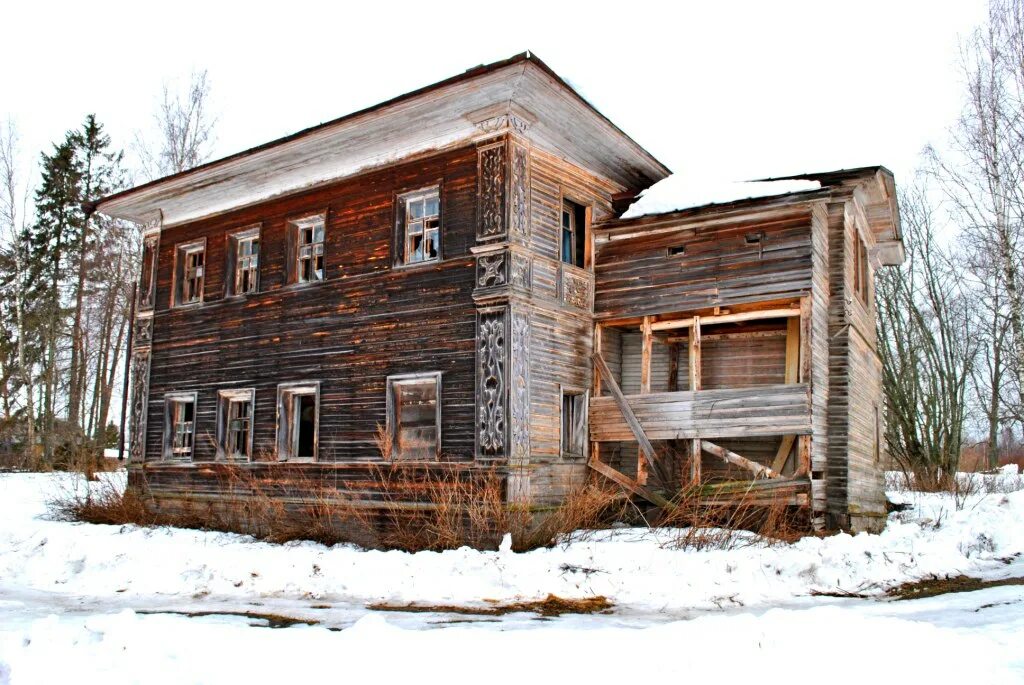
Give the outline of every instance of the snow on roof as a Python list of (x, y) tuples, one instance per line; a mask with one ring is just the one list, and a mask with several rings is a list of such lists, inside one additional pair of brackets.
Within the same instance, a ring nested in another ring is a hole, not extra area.
[(644, 191), (623, 214), (622, 218), (627, 219), (653, 214), (658, 214), (715, 204), (727, 203), (746, 199), (768, 197), (797, 192), (821, 189), (821, 184), (817, 181), (805, 180), (785, 180), (717, 183), (697, 182), (676, 173), (662, 180)]

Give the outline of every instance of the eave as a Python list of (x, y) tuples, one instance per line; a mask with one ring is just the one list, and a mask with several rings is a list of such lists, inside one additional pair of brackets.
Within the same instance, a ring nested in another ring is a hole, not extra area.
[(502, 61), (480, 67), (363, 110), (250, 149), (98, 200), (95, 210), (107, 215), (145, 223), (157, 218), (164, 227), (185, 223), (346, 178), (358, 173), (507, 132), (514, 132), (539, 147), (608, 180), (623, 192), (636, 193), (668, 175), (668, 169), (600, 113), (534, 55), (524, 53)]

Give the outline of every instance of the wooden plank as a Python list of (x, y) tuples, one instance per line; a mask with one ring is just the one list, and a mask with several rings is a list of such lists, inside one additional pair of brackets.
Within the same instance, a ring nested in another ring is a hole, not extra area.
[(702, 389), (701, 374), (701, 321), (700, 317), (694, 317), (688, 344), (689, 354), (689, 381), (690, 391), (698, 391)]
[(655, 452), (653, 447), (646, 435), (643, 428), (627, 402), (605, 361), (601, 355), (595, 354), (593, 358), (594, 364), (599, 370), (622, 415), (638, 443), (643, 456), (650, 467), (654, 467)]
[[(649, 394), (651, 389), (651, 362), (653, 347), (653, 338), (651, 326), (651, 317), (645, 315), (642, 326), (641, 367), (640, 394)], [(645, 485), (648, 477), (647, 465), (638, 449), (637, 472), (636, 480), (641, 485)]]
[(690, 484), (699, 484), (702, 478), (701, 473), (702, 448), (700, 439), (692, 439), (690, 442)]
[(776, 478), (778, 474), (771, 469), (751, 460), (745, 458), (733, 452), (714, 443), (705, 440), (701, 442), (701, 448), (707, 452), (722, 459), (727, 462), (748, 470), (752, 472), (758, 478)]
[(731, 323), (771, 318), (777, 318), (800, 317), (801, 308), (779, 308), (772, 309), (699, 317), (695, 317), (676, 320), (659, 321), (652, 323), (652, 330), (659, 331), (693, 327), (696, 319), (700, 318), (704, 324), (714, 324)]
[(659, 507), (664, 508), (671, 509), (672, 505), (668, 500), (657, 493), (629, 478), (617, 471), (613, 468), (601, 462), (590, 462), (590, 468), (626, 489), (631, 493), (635, 493)]
[(784, 469), (796, 438), (796, 435), (784, 435), (772, 465), (771, 469), (777, 473), (781, 473)]

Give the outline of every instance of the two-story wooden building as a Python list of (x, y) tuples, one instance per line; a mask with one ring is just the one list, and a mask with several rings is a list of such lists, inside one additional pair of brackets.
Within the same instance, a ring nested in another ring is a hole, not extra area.
[(880, 371), (876, 352), (872, 282), (874, 269), (903, 259), (892, 175), (882, 167), (810, 175), (783, 183), (755, 183), (757, 197), (649, 213), (635, 199), (670, 172), (533, 55), (521, 54), (232, 156), (101, 199), (97, 211), (146, 224), (132, 356), (130, 478), (158, 502), (196, 496), (229, 505), (238, 493), (225, 491), (217, 474), (227, 467), (253, 472), (283, 463), (350, 498), (369, 498), (383, 430), (397, 460), (414, 467), (442, 460), (473, 469), (502, 468), (509, 500), (550, 506), (586, 477), (608, 478), (656, 502), (693, 480), (707, 483), (710, 498), (742, 488), (808, 508), (819, 525), (872, 529), (884, 521)]

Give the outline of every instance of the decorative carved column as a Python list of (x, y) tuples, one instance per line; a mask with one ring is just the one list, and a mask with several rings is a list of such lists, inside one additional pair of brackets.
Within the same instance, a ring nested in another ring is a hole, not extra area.
[(530, 399), (529, 350), (531, 331), (529, 296), (532, 288), (532, 261), (528, 246), (530, 217), (529, 148), (510, 134), (478, 147), (479, 195), (476, 258), (474, 299), (477, 304), (476, 419), (476, 459), (509, 465), (508, 498), (515, 501), (529, 500), (529, 480), (526, 469), (530, 459)]
[(129, 463), (144, 463), (149, 400), (149, 381), (153, 335), (157, 261), (161, 223), (161, 219), (157, 217), (144, 226), (142, 261), (137, 289), (136, 314), (133, 326), (130, 365), (131, 365), (130, 426)]

